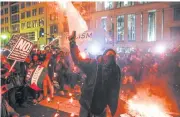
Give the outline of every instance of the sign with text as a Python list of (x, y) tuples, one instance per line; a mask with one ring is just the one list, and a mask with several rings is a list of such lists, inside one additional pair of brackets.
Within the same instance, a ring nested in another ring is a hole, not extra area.
[(27, 57), (31, 51), (33, 47), (33, 43), (25, 38), (21, 36), (20, 36), (18, 40), (17, 42), (16, 40), (16, 43), (13, 48), (11, 52), (8, 57), (8, 59), (10, 59), (18, 61), (24, 62), (24, 61)]
[(8, 44), (10, 48), (10, 50), (12, 50), (16, 43), (19, 39), (21, 36), (25, 38), (27, 38), (27, 35), (23, 34), (15, 34), (15, 36), (14, 34), (10, 40), (9, 40)]
[(83, 40), (92, 40), (92, 32), (84, 32), (84, 33), (77, 36), (76, 39)]

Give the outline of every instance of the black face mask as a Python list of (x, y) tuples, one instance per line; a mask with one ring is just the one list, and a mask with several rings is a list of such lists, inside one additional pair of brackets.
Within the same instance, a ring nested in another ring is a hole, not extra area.
[(113, 55), (109, 56), (105, 56), (103, 57), (104, 59), (104, 64), (107, 65), (114, 65), (115, 63), (115, 56), (111, 56)]

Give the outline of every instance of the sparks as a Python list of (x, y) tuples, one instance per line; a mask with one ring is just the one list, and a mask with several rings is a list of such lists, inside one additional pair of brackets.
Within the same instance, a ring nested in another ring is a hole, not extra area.
[[(165, 108), (162, 104), (157, 102), (156, 104), (153, 100), (154, 99), (150, 100), (152, 99), (149, 99), (146, 97), (142, 97), (145, 99), (142, 99), (138, 98), (138, 96), (134, 96), (131, 100), (130, 98), (127, 103), (128, 103), (128, 113), (134, 116), (149, 117), (172, 117), (166, 113), (166, 109)], [(146, 99), (144, 98), (146, 98), (148, 99)]]

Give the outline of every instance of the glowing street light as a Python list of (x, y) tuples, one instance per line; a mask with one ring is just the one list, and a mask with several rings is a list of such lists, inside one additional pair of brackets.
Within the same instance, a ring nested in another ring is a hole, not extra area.
[(7, 35), (1, 35), (1, 37), (3, 40), (7, 39)]

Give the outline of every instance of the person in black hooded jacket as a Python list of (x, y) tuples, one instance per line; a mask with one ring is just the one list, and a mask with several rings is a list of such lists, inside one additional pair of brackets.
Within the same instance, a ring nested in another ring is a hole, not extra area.
[(78, 47), (77, 46), (75, 40), (76, 37), (75, 30), (72, 35), (69, 37), (70, 45), (70, 49), (72, 58), (75, 64), (76, 65), (85, 73), (87, 77), (81, 90), (81, 94), (80, 103), (81, 107), (79, 116), (82, 117), (90, 117), (94, 116), (105, 117), (106, 115), (106, 107), (109, 106), (112, 116), (114, 116), (117, 108), (119, 95), (120, 85), (120, 81), (121, 75), (119, 66), (116, 64), (115, 59), (116, 53), (114, 50), (110, 49), (106, 51), (105, 52), (102, 57), (102, 61), (98, 61), (94, 59), (84, 59), (80, 56)]

